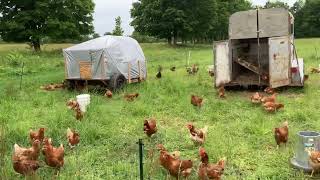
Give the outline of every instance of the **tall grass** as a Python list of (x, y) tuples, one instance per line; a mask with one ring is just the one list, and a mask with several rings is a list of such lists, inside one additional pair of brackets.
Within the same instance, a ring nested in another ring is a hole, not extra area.
[[(26, 73), (23, 78), (23, 89), (19, 90), (19, 75), (9, 72), (8, 68), (14, 68), (5, 57), (12, 52), (12, 46), (0, 45), (1, 61), (0, 67), (5, 68), (0, 75), (0, 119), (5, 131), (0, 131), (1, 153), (1, 174), (0, 179), (23, 179), (20, 175), (16, 174), (12, 167), (11, 159), (13, 144), (29, 147), (28, 134), (30, 128), (47, 127), (46, 136), (51, 137), (56, 147), (62, 142), (65, 146), (65, 164), (60, 173), (60, 179), (136, 179), (138, 172), (138, 148), (136, 143), (139, 138), (143, 138), (145, 145), (145, 174), (152, 179), (164, 179), (167, 174), (157, 163), (158, 153), (155, 148), (156, 144), (161, 143), (170, 151), (179, 150), (183, 159), (193, 159), (195, 170), (199, 162), (198, 149), (190, 140), (185, 126), (187, 122), (192, 122), (198, 127), (209, 126), (209, 132), (205, 147), (212, 163), (225, 156), (227, 163), (224, 178), (229, 179), (306, 179), (305, 174), (290, 167), (289, 160), (294, 155), (295, 139), (296, 133), (301, 130), (318, 130), (320, 126), (319, 100), (320, 94), (320, 75), (312, 74), (304, 89), (291, 88), (280, 92), (279, 101), (285, 103), (285, 109), (275, 114), (268, 114), (259, 106), (252, 105), (248, 99), (252, 92), (242, 91), (228, 91), (224, 100), (217, 98), (212, 79), (206, 71), (206, 66), (212, 64), (213, 59), (212, 46), (197, 46), (171, 47), (165, 44), (141, 44), (148, 60), (148, 80), (142, 83), (129, 85), (122, 91), (114, 95), (113, 99), (107, 99), (98, 93), (91, 93), (91, 104), (82, 122), (76, 121), (72, 112), (65, 107), (65, 103), (69, 98), (73, 98), (80, 93), (63, 90), (47, 92), (38, 89), (41, 85), (53, 82), (60, 82), (64, 77), (63, 58), (59, 50), (66, 45), (55, 45), (39, 55), (33, 53), (20, 44), (15, 52), (21, 54), (26, 65), (26, 69), (30, 69), (32, 73)], [(306, 70), (320, 63), (316, 56), (315, 46), (320, 48), (320, 39), (303, 39), (297, 41), (298, 54), (305, 59)], [(289, 141), (288, 145), (277, 150), (272, 133), (272, 129), (288, 119), (290, 128)], [(158, 133), (150, 139), (143, 134), (143, 120), (149, 117), (156, 117), (158, 124)], [(80, 144), (75, 150), (71, 150), (67, 147), (66, 132), (67, 127), (73, 128), (80, 132), (81, 138)], [(188, 75), (185, 68), (189, 51), (191, 51), (190, 63), (200, 64), (200, 71), (196, 76)], [(205, 103), (201, 110), (190, 105), (190, 94), (204, 96)], [(38, 170), (38, 176), (42, 179), (52, 178), (54, 170), (45, 166)], [(133, 92), (139, 92), (141, 96), (134, 102), (127, 102), (123, 100), (123, 94)], [(159, 80), (154, 78), (159, 64), (164, 67), (163, 78)], [(178, 71), (172, 72), (168, 69), (175, 65)], [(194, 171), (191, 179), (196, 179), (197, 175)]]

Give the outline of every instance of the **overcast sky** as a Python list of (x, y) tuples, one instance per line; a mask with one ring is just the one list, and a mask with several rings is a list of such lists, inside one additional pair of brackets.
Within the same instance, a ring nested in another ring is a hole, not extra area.
[[(115, 25), (115, 21), (114, 19), (119, 15), (122, 19), (122, 27), (125, 31), (125, 35), (129, 35), (133, 32), (133, 28), (130, 25), (131, 20), (130, 15), (131, 4), (136, 1), (138, 0), (94, 0), (94, 1), (96, 5), (95, 7), (94, 20), (95, 31), (101, 35), (102, 35), (106, 32), (112, 32), (113, 29)], [(253, 4), (258, 5), (263, 5), (269, 0), (252, 0)], [(280, 0), (287, 3), (292, 7), (293, 3), (297, 0)]]

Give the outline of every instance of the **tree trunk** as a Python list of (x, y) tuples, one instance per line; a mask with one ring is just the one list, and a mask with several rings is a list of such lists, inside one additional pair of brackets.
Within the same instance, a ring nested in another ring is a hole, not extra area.
[(172, 43), (172, 37), (171, 36), (167, 38), (168, 44), (171, 45)]
[(173, 36), (173, 45), (177, 45), (177, 42), (178, 34), (175, 30)]
[(32, 42), (33, 49), (37, 52), (40, 52), (41, 50), (40, 40), (36, 40)]

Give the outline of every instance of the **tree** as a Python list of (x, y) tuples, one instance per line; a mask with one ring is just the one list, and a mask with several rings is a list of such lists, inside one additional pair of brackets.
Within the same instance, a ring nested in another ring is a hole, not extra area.
[(320, 28), (319, 30), (320, 24), (320, 10), (319, 12), (320, 6), (320, 1), (318, 0), (306, 0), (304, 6), (302, 3), (301, 5), (302, 7), (295, 14), (295, 28), (296, 36), (299, 37), (320, 37)]
[(289, 5), (286, 3), (279, 1), (272, 2), (268, 1), (264, 7), (265, 8), (282, 8), (289, 9)]
[(107, 32), (103, 34), (106, 36), (107, 35), (112, 35), (112, 33), (111, 32)]
[(90, 0), (57, 0), (53, 1), (43, 0), (26, 0), (22, 1), (20, 0), (4, 1), (0, 0), (0, 34), (4, 41), (27, 42), (31, 43), (34, 50), (39, 51), (41, 50), (40, 45), (41, 41), (44, 37), (48, 37), (54, 40), (73, 39), (79, 39), (86, 35), (92, 34), (93, 30), (92, 20), (93, 21), (92, 14), (94, 10), (94, 3)]
[(118, 36), (122, 36), (124, 32), (121, 26), (122, 20), (121, 22), (121, 18), (119, 15), (115, 20), (115, 28), (112, 33), (114, 35)]

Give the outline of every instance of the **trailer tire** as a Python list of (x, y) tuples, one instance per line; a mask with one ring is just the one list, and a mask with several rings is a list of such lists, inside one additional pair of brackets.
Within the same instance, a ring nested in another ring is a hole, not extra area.
[(123, 88), (127, 82), (126, 78), (121, 74), (115, 74), (111, 77), (110, 82), (110, 88), (114, 91), (119, 90)]

